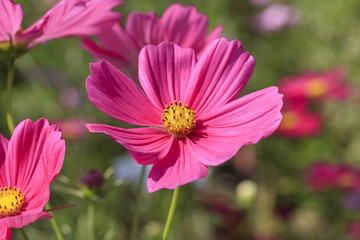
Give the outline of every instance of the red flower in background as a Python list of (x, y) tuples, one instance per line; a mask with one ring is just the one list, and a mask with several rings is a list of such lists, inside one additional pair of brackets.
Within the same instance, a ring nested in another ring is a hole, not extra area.
[(288, 137), (292, 138), (307, 137), (312, 137), (317, 136), (320, 132), (323, 125), (323, 121), (322, 117), (319, 113), (311, 111), (307, 108), (307, 103), (299, 99), (291, 102), (287, 101), (282, 111), (283, 118), (277, 131), (278, 134)]
[(351, 87), (344, 82), (345, 78), (345, 72), (342, 68), (338, 67), (331, 70), (324, 72), (318, 73), (310, 72), (303, 74), (292, 76), (286, 77), (280, 80), (279, 87), (279, 91), (284, 94), (284, 100), (303, 99), (311, 100), (316, 99), (342, 99), (347, 97), (350, 93)]
[(307, 179), (306, 181), (310, 188), (315, 191), (322, 191), (330, 189), (334, 186), (334, 184), (337, 174), (337, 170), (335, 166), (333, 164), (324, 162), (318, 162), (311, 165), (307, 172)]
[(350, 165), (321, 162), (317, 162), (312, 165), (308, 170), (307, 175), (307, 183), (312, 190), (316, 191), (320, 191), (332, 189), (342, 190), (347, 191), (351, 191), (359, 188), (360, 178), (360, 170)]

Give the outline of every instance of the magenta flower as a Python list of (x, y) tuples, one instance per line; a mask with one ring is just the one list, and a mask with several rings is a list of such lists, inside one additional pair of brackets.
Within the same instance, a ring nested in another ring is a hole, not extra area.
[(10, 228), (20, 228), (39, 219), (52, 217), (49, 213), (42, 210), (49, 199), (50, 193), (49, 185), (57, 175), (62, 167), (65, 151), (65, 142), (61, 139), (62, 133), (56, 125), (50, 126), (47, 120), (43, 118), (34, 123), (29, 119), (21, 122), (15, 129), (10, 141), (0, 134), (0, 239), (11, 239), (11, 232)]
[(337, 67), (328, 71), (319, 73), (313, 72), (308, 72), (303, 74), (292, 76), (286, 77), (280, 80), (279, 86), (280, 92), (284, 94), (284, 99), (290, 99), (288, 100), (299, 99), (313, 100), (316, 99), (343, 99), (349, 96), (351, 92), (351, 86), (345, 83), (345, 71), (341, 67)]
[(122, 16), (118, 13), (109, 11), (114, 7), (121, 4), (122, 0), (61, 0), (41, 18), (25, 30), (20, 29), (23, 15), (22, 9), (20, 4), (16, 4), (11, 0), (0, 0), (0, 43), (12, 41), (14, 45), (20, 44), (24, 43), (27, 47), (31, 47), (37, 44), (45, 42), (51, 39), (64, 37), (96, 35), (104, 25), (112, 21), (118, 21)]
[(360, 221), (356, 221), (352, 222), (348, 225), (346, 233), (350, 238), (350, 239), (354, 239), (355, 240), (360, 239)]
[(185, 6), (175, 3), (170, 6), (163, 14), (160, 19), (154, 12), (149, 12), (144, 14), (139, 12), (134, 12), (130, 13), (127, 19), (125, 29), (121, 26), (120, 22), (104, 29), (97, 37), (100, 43), (99, 45), (89, 39), (84, 39), (83, 43), (83, 47), (93, 55), (97, 59), (105, 59), (119, 68), (130, 72), (137, 77), (137, 60), (140, 51), (146, 44), (158, 45), (161, 41), (172, 42), (184, 48), (193, 48), (198, 55), (214, 40), (219, 37), (223, 28), (222, 26), (216, 27), (207, 37), (208, 25), (208, 20), (205, 14), (199, 13), (194, 6)]
[(150, 126), (131, 129), (125, 129), (99, 124), (87, 124), (88, 129), (92, 132), (100, 132), (110, 135), (113, 139), (127, 148), (136, 163), (144, 165), (153, 165), (147, 181), (148, 191), (153, 192), (163, 188), (173, 189), (206, 176), (208, 171), (208, 166), (215, 166), (223, 163), (235, 155), (241, 146), (255, 143), (273, 133), (281, 121), (282, 96), (276, 87), (271, 87), (237, 98), (251, 76), (255, 63), (253, 58), (248, 52), (244, 52), (240, 41), (229, 42), (225, 39), (219, 39), (212, 42), (197, 61), (195, 52), (191, 49), (184, 49), (172, 43), (163, 42), (158, 46), (149, 45), (142, 49), (139, 56), (139, 79), (142, 90), (130, 79), (120, 71), (105, 60), (89, 65), (92, 73), (85, 82), (90, 101), (103, 112), (119, 120), (140, 126)]
[(321, 191), (328, 190), (333, 188), (335, 184), (335, 180), (337, 176), (337, 167), (330, 163), (324, 162), (317, 162), (313, 164), (312, 164), (308, 170), (307, 171), (307, 183), (312, 190), (317, 191)]

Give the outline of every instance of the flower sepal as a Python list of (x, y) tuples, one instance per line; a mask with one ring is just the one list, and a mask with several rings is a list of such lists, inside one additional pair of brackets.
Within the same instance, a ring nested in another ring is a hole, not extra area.
[(10, 40), (11, 41), (1, 42), (0, 45), (0, 60), (7, 63), (12, 62), (17, 58), (28, 52), (29, 48), (28, 49), (28, 44), (27, 42), (23, 42), (17, 43)]

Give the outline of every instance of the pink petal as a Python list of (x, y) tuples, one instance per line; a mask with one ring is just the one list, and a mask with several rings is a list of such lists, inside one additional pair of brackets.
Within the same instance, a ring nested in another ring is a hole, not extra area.
[(104, 60), (99, 63), (91, 63), (90, 68), (92, 75), (87, 78), (86, 87), (90, 101), (98, 108), (105, 113), (116, 119), (136, 125), (150, 126), (151, 125), (163, 125), (161, 118), (162, 112), (151, 103), (148, 98), (136, 85), (132, 80), (127, 77), (120, 71), (105, 60)]
[(139, 75), (140, 83), (146, 93), (154, 104), (162, 111), (165, 107), (166, 104), (170, 105), (170, 102), (175, 100), (182, 101), (184, 100), (184, 96), (191, 73), (196, 63), (196, 59), (194, 51), (190, 49), (183, 49), (178, 46), (171, 43), (164, 42), (157, 46), (147, 46), (142, 49), (139, 56)]
[(159, 19), (154, 12), (151, 12), (143, 14), (139, 12), (133, 12), (129, 14), (126, 23), (126, 31), (130, 37), (136, 41), (137, 45), (138, 51), (144, 46), (148, 44), (158, 45), (163, 39), (163, 30)]
[(171, 149), (167, 155), (162, 159), (154, 164), (149, 175), (147, 182), (148, 191), (151, 193), (164, 188), (170, 189), (174, 189), (179, 186), (203, 178), (207, 176), (207, 167), (201, 163), (199, 161), (192, 151), (189, 151), (187, 144), (188, 144), (187, 138), (184, 142), (177, 139), (173, 143)]
[(21, 215), (31, 214), (41, 212), (48, 201), (50, 196), (50, 181), (49, 177), (48, 168), (42, 159), (38, 164), (38, 165), (28, 182), (16, 184), (17, 188), (21, 188), (21, 193), (25, 194), (25, 203), (21, 210)]
[(82, 46), (96, 58), (99, 59), (105, 59), (117, 67), (121, 69), (127, 69), (132, 73), (136, 73), (136, 77), (137, 75), (138, 66), (137, 62), (138, 56), (139, 51), (135, 45), (134, 41), (131, 39), (123, 29), (120, 23), (113, 24), (109, 24), (109, 26), (104, 27), (100, 33), (96, 37), (100, 40), (100, 45), (95, 44), (94, 42), (87, 38), (83, 40)]
[(119, 55), (114, 52), (102, 48), (89, 38), (84, 38), (81, 45), (87, 51), (96, 59), (99, 60), (104, 59), (108, 61), (115, 66), (119, 68), (123, 68), (127, 66), (125, 63), (127, 61), (123, 57)]
[(5, 161), (8, 149), (9, 141), (9, 140), (0, 134), (0, 186), (6, 186), (8, 183), (6, 177)]
[(2, 135), (0, 133), (0, 166), (4, 163), (6, 156), (8, 148), (9, 142), (9, 140)]
[(36, 213), (23, 215), (19, 215), (8, 217), (7, 217), (0, 219), (0, 226), (7, 226), (8, 228), (12, 227), (13, 228), (22, 228), (22, 227), (34, 222), (38, 219), (48, 219), (52, 218), (52, 215), (47, 212), (38, 212)]
[(282, 106), (282, 95), (278, 93), (277, 87), (271, 87), (249, 94), (223, 106), (221, 109), (216, 109), (213, 114), (209, 114), (206, 118), (202, 119), (203, 123), (203, 127), (198, 127), (192, 134), (198, 137), (197, 141), (190, 142), (190, 148), (195, 156), (198, 158), (201, 163), (212, 166), (221, 164), (236, 154), (240, 147), (244, 145), (255, 144), (260, 140), (272, 134), (278, 127), (282, 118), (280, 111)]
[(245, 86), (253, 71), (255, 63), (253, 57), (247, 52), (243, 51), (240, 41), (235, 41), (229, 42), (225, 39), (218, 39), (211, 44), (205, 51), (199, 60), (192, 74), (187, 88), (186, 97), (188, 103), (191, 108), (196, 111), (197, 116), (201, 116), (201, 113), (210, 111), (214, 108), (220, 106), (233, 100), (237, 97)]
[(0, 42), (6, 41), (10, 41), (10, 37), (14, 38), (15, 34), (20, 30), (20, 26), (22, 21), (23, 13), (22, 9), (20, 4), (16, 4), (11, 0), (1, 0), (0, 3)]
[(129, 152), (133, 158), (136, 163), (144, 165), (152, 164), (156, 162), (160, 159), (164, 157), (168, 153), (172, 143), (173, 137), (164, 130), (160, 129), (152, 128), (146, 128), (126, 129), (118, 128), (110, 126), (98, 124), (88, 124), (86, 125), (90, 132), (104, 133), (108, 135), (117, 142), (123, 145)]
[(8, 149), (8, 153), (5, 164), (9, 181), (9, 185), (22, 186), (26, 186), (33, 176), (34, 173), (40, 160), (44, 161), (48, 168), (48, 173), (51, 182), (56, 176), (60, 170), (63, 162), (65, 150), (65, 143), (61, 138), (62, 134), (58, 127), (50, 126), (46, 119), (42, 118), (35, 123), (28, 119), (21, 122), (15, 129), (10, 141)]
[(3, 240), (11, 240), (11, 228), (9, 228), (4, 225), (0, 224), (0, 239)]
[(28, 29), (37, 28), (44, 22), (47, 23), (40, 27), (43, 31), (43, 35), (33, 41), (33, 45), (52, 39), (64, 37), (81, 36), (86, 36), (98, 34), (102, 27), (112, 21), (119, 21), (122, 16), (118, 13), (110, 11), (114, 7), (122, 4), (122, 0), (63, 0), (58, 3), (41, 18)]
[(196, 8), (192, 6), (185, 7), (179, 4), (175, 3), (170, 6), (163, 14), (161, 20), (165, 30), (164, 32), (166, 35), (165, 39), (166, 41), (175, 43), (179, 45), (184, 48), (193, 48), (196, 52), (200, 48), (202, 44), (208, 29), (208, 21), (206, 15), (198, 12)]

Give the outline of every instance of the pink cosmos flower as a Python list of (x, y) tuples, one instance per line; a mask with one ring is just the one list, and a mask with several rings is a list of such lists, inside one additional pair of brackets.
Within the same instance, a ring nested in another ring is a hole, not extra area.
[(41, 18), (32, 25), (23, 31), (20, 26), (22, 21), (23, 13), (21, 5), (15, 3), (11, 0), (0, 0), (0, 43), (12, 41), (14, 45), (24, 43), (31, 47), (37, 44), (45, 42), (51, 39), (75, 36), (85, 36), (97, 34), (104, 25), (112, 21), (118, 21), (122, 16), (118, 13), (109, 11), (114, 7), (121, 4), (122, 0), (61, 0)]
[(280, 92), (284, 94), (284, 99), (342, 99), (348, 97), (351, 91), (351, 87), (345, 83), (345, 72), (340, 66), (331, 70), (324, 72), (320, 73), (310, 72), (304, 74), (286, 77), (280, 80), (279, 87)]
[(29, 119), (21, 122), (15, 129), (10, 141), (0, 134), (0, 239), (11, 239), (11, 232), (10, 228), (20, 228), (39, 219), (53, 217), (43, 209), (49, 198), (50, 194), (49, 186), (59, 172), (63, 163), (65, 151), (65, 142), (61, 139), (62, 133), (56, 125), (50, 126), (47, 120), (43, 118), (34, 123)]
[(225, 39), (217, 39), (208, 46), (197, 62), (195, 50), (182, 48), (172, 43), (163, 42), (158, 46), (149, 45), (142, 49), (139, 56), (139, 77), (141, 88), (115, 67), (105, 60), (89, 65), (92, 73), (85, 82), (90, 101), (103, 112), (119, 120), (143, 127), (131, 129), (125, 129), (99, 124), (86, 124), (90, 132), (100, 132), (110, 135), (113, 139), (127, 148), (136, 163), (144, 165), (153, 165), (147, 181), (148, 191), (153, 192), (163, 188), (173, 189), (179, 186), (207, 176), (208, 166), (220, 165), (235, 155), (241, 146), (255, 143), (274, 132), (281, 121), (282, 94), (278, 94), (278, 87), (271, 87), (237, 98), (251, 76), (255, 63), (253, 57), (247, 52), (243, 51), (240, 41), (229, 42)]
[(137, 12), (130, 13), (127, 19), (125, 28), (122, 27), (120, 23), (104, 28), (102, 32), (96, 36), (100, 43), (99, 45), (89, 39), (83, 39), (83, 47), (93, 55), (97, 59), (105, 59), (119, 68), (131, 72), (136, 78), (137, 74), (137, 60), (140, 51), (146, 44), (158, 45), (161, 41), (172, 42), (184, 48), (193, 48), (198, 55), (214, 40), (220, 36), (223, 26), (216, 27), (207, 37), (208, 25), (208, 20), (205, 14), (199, 13), (194, 6), (185, 6), (175, 3), (170, 6), (163, 14), (160, 19), (154, 12), (143, 13)]

